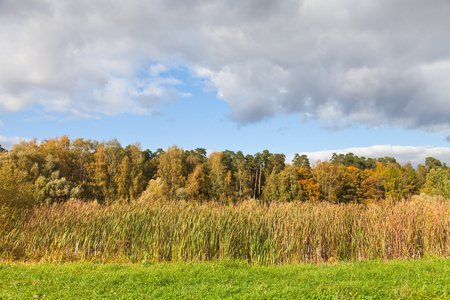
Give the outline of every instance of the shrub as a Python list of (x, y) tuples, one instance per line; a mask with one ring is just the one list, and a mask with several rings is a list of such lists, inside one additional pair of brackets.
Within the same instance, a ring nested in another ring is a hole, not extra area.
[(12, 170), (9, 170), (5, 168), (0, 168), (0, 231), (6, 230), (12, 226), (14, 226), (14, 222), (20, 219), (24, 219), (25, 211), (35, 203), (34, 198), (33, 188), (30, 184), (23, 181), (17, 173)]

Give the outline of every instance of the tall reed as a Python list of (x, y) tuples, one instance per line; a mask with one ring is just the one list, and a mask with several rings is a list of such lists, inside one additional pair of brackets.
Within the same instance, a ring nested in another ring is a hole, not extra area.
[(0, 255), (5, 259), (26, 259), (50, 261), (85, 260), (97, 259), (101, 260), (152, 261), (204, 261), (228, 258), (244, 259), (252, 263), (263, 264), (275, 264), (345, 260), (378, 259), (407, 259), (450, 255), (450, 202), (440, 199), (417, 197), (409, 201), (368, 205), (351, 204), (335, 205), (320, 203), (273, 203), (268, 206), (252, 200), (233, 205), (222, 205), (215, 202), (204, 203), (166, 202), (140, 202), (106, 206), (75, 201), (44, 207), (38, 207), (16, 220), (14, 226), (0, 226)]

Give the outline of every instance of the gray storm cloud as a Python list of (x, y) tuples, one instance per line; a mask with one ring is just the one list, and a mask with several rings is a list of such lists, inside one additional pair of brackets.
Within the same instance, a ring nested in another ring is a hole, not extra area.
[(377, 126), (383, 125), (437, 131), (449, 131), (450, 125), (450, 2), (445, 0), (379, 1), (342, 0), (228, 1), (133, 0), (125, 1), (24, 1), (2, 0), (0, 7), (0, 111), (18, 111), (37, 104), (46, 111), (76, 117), (90, 117), (103, 114), (131, 113), (144, 114), (157, 113), (161, 106), (187, 95), (183, 90), (183, 79), (170, 76), (170, 69), (181, 66), (190, 70), (192, 74), (216, 89), (218, 98), (227, 102), (231, 110), (231, 118), (242, 124), (254, 122), (280, 114), (297, 114), (307, 119), (318, 119), (330, 125), (345, 126), (355, 123)]

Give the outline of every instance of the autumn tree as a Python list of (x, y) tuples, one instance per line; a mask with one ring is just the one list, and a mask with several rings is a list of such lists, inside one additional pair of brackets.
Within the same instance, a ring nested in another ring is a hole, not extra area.
[(142, 151), (139, 143), (135, 143), (137, 144), (130, 145), (125, 149), (126, 153), (130, 158), (131, 169), (130, 172), (131, 182), (131, 186), (129, 192), (131, 199), (135, 199), (139, 197), (145, 189), (149, 180), (144, 176), (145, 168), (145, 157)]
[(419, 182), (419, 178), (417, 177), (417, 173), (410, 162), (406, 163), (402, 167), (405, 171), (407, 174), (407, 176), (405, 176), (405, 180), (406, 180), (408, 185), (407, 188), (406, 196), (409, 197), (420, 192), (421, 186)]
[(344, 202), (371, 202), (381, 198), (401, 199), (425, 191), (430, 194), (447, 195), (446, 178), (448, 171), (446, 164), (432, 157), (427, 157), (424, 165), (418, 165), (416, 169), (409, 163), (402, 166), (392, 157), (387, 156), (375, 159), (360, 157), (352, 153), (342, 154), (333, 154), (330, 161), (317, 162), (311, 166), (307, 156), (296, 154), (291, 165), (285, 163), (285, 154), (271, 153), (267, 150), (252, 155), (228, 150), (212, 153), (208, 158), (204, 147), (186, 151), (175, 146), (168, 148), (166, 152), (159, 148), (154, 152), (147, 150), (142, 151), (140, 144), (128, 145), (124, 149), (116, 139), (100, 143), (94, 140), (79, 138), (71, 141), (67, 136), (45, 139), (42, 143), (36, 140), (19, 142), (8, 152), (0, 152), (2, 169), (14, 170), (14, 178), (19, 178), (33, 188), (35, 198), (42, 202), (49, 203), (57, 201), (64, 201), (70, 198), (106, 200), (113, 201), (117, 199), (129, 200), (139, 198), (144, 191), (147, 198), (151, 197), (171, 199), (187, 199), (203, 201), (213, 199), (225, 202), (233, 202), (252, 197), (267, 201), (324, 200), (335, 203)]
[(91, 171), (91, 176), (93, 183), (95, 193), (95, 197), (103, 200), (109, 195), (110, 187), (110, 175), (108, 172), (108, 158), (107, 153), (105, 149), (104, 143), (100, 143), (97, 147), (96, 151), (93, 155), (93, 160), (90, 167)]
[(319, 185), (321, 193), (326, 201), (335, 203), (339, 203), (341, 201), (338, 197), (339, 191), (341, 188), (340, 174), (337, 166), (327, 161), (322, 162), (318, 160), (313, 166), (312, 173), (315, 181)]
[(403, 198), (411, 196), (412, 192), (414, 188), (412, 179), (406, 170), (397, 163), (390, 163), (386, 166), (379, 164), (375, 170), (377, 174), (383, 177), (384, 197), (389, 198), (395, 200), (400, 200)]
[(251, 197), (252, 193), (251, 169), (250, 169), (246, 158), (241, 151), (237, 151), (232, 162), (235, 180), (235, 186), (236, 196), (238, 199), (242, 199)]
[(302, 185), (301, 185), (296, 167), (292, 165), (288, 165), (278, 172), (274, 171), (269, 175), (266, 181), (263, 194), (264, 200), (268, 202), (273, 201), (285, 202), (289, 202), (297, 200), (303, 200), (302, 193), (303, 195)]
[(185, 150), (183, 154), (183, 168), (185, 172), (184, 176), (186, 177), (190, 174), (194, 172), (195, 168), (200, 164), (204, 163), (204, 162), (206, 158), (206, 149), (202, 148), (197, 148), (194, 150)]
[(297, 167), (297, 171), (300, 185), (301, 185), (303, 200), (310, 201), (316, 201), (320, 200), (324, 197), (321, 192), (320, 187), (315, 180), (314, 176), (313, 176), (311, 167), (307, 164), (301, 164), (301, 166)]
[(251, 161), (251, 171), (254, 175), (253, 198), (260, 198), (262, 193), (262, 187), (264, 187), (266, 179), (274, 172), (276, 173), (280, 171), (284, 168), (285, 162), (285, 154), (273, 154), (268, 151), (269, 150), (265, 150), (261, 153), (256, 153)]
[(430, 195), (438, 195), (442, 196), (446, 198), (450, 198), (450, 173), (443, 168), (432, 168), (428, 174), (427, 173), (426, 182), (424, 188), (424, 192)]
[(43, 168), (45, 163), (45, 159), (42, 154), (41, 149), (36, 139), (29, 141), (23, 141), (13, 146), (13, 148), (8, 152), (7, 152), (5, 158), (4, 156), (3, 164), (8, 165), (16, 170), (21, 178), (26, 181), (34, 184), (34, 183), (42, 174)]
[(234, 196), (233, 181), (232, 171), (227, 168), (226, 164), (223, 159), (224, 155), (224, 152), (212, 152), (209, 158), (210, 180), (210, 196), (214, 199), (224, 202), (231, 202), (235, 200)]
[[(133, 145), (129, 145), (122, 151), (123, 157), (115, 177), (115, 184), (117, 188), (117, 195), (120, 199), (129, 200), (138, 198), (146, 188), (149, 180), (144, 176), (145, 168), (145, 156), (141, 149), (140, 143), (137, 143)], [(105, 178), (106, 173), (102, 178)]]
[(183, 176), (186, 172), (183, 169), (183, 159), (182, 161), (184, 150), (176, 147), (174, 144), (171, 148), (170, 146), (165, 153), (159, 156), (159, 162), (158, 175), (161, 179), (163, 184), (163, 195), (169, 199), (174, 199), (176, 195), (176, 191), (181, 188), (184, 188), (186, 178)]
[[(363, 203), (370, 203), (376, 201), (384, 197), (383, 183), (383, 179), (384, 180), (383, 176), (375, 172), (376, 171), (371, 169), (367, 169), (363, 171), (362, 180), (360, 184), (362, 200)], [(377, 163), (383, 167), (385, 167), (381, 163)]]
[(71, 180), (75, 182), (82, 183), (87, 183), (91, 176), (90, 171), (90, 166), (93, 160), (93, 155), (97, 147), (98, 143), (90, 140), (90, 139), (85, 140), (84, 138), (77, 138), (71, 142), (70, 149), (70, 154), (72, 162), (72, 173)]
[(11, 226), (11, 229), (18, 225), (14, 222), (16, 217), (23, 218), (23, 214), (25, 210), (35, 204), (35, 198), (33, 185), (24, 178), (17, 169), (12, 168), (12, 166), (3, 163), (5, 153), (1, 153), (0, 160), (0, 229)]
[(420, 164), (417, 166), (416, 173), (417, 182), (419, 189), (420, 190), (425, 185), (426, 179), (428, 172), (427, 168), (422, 164)]
[(124, 153), (121, 145), (116, 138), (104, 143), (104, 149), (106, 153), (107, 161), (107, 167), (110, 181), (108, 185), (109, 189), (107, 196), (110, 200), (117, 198), (118, 194), (117, 189), (117, 183), (116, 185), (117, 180), (115, 179), (118, 175), (120, 171), (120, 166), (123, 162)]
[(126, 154), (123, 158), (121, 163), (119, 167), (119, 171), (115, 177), (115, 181), (117, 188), (117, 196), (121, 199), (129, 201), (130, 199), (130, 190), (132, 186), (131, 167), (130, 157)]
[(340, 175), (340, 179), (341, 183), (340, 184), (341, 188), (337, 192), (337, 197), (339, 200), (339, 202), (362, 202), (363, 198), (361, 186), (363, 172), (356, 167), (352, 165), (349, 166), (341, 165), (338, 169)]
[(61, 177), (65, 177), (71, 181), (76, 181), (72, 176), (73, 166), (71, 163), (71, 158), (69, 153), (71, 146), (71, 142), (67, 135), (61, 137), (51, 138), (47, 139), (40, 143), (40, 151), (45, 159), (54, 161), (58, 164)]
[(35, 183), (36, 193), (37, 199), (41, 202), (48, 204), (56, 202), (63, 202), (71, 198), (80, 198), (83, 194), (83, 190), (72, 182), (67, 180), (65, 177), (61, 177), (59, 171), (54, 171), (50, 177), (44, 177), (42, 176), (37, 179)]
[[(340, 175), (341, 187), (338, 193), (338, 197), (341, 202), (346, 202), (369, 203), (381, 198), (383, 193), (382, 190), (383, 181), (384, 177), (378, 177), (374, 170), (370, 169), (361, 170), (352, 165), (348, 166), (341, 165), (339, 168)], [(379, 164), (384, 168), (384, 167), (380, 162)]]
[(226, 194), (225, 192), (226, 188), (225, 179), (225, 173), (226, 175), (225, 169), (222, 164), (222, 160), (223, 152), (212, 152), (209, 157), (210, 171), (210, 184), (211, 182), (210, 191), (210, 195), (213, 199), (218, 200), (222, 200), (222, 198), (226, 198)]
[(187, 180), (186, 187), (189, 199), (196, 201), (204, 201), (208, 200), (208, 175), (206, 171), (206, 165), (201, 163), (196, 165), (196, 166), (192, 173), (190, 173)]

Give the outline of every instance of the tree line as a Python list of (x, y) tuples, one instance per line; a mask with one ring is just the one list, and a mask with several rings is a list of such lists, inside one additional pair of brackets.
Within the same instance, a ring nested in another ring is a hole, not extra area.
[(402, 165), (393, 157), (370, 158), (360, 157), (352, 153), (342, 154), (333, 154), (329, 160), (311, 163), (306, 155), (296, 154), (292, 162), (287, 164), (285, 154), (271, 153), (267, 150), (252, 155), (228, 150), (207, 154), (205, 149), (186, 150), (173, 146), (167, 149), (143, 150), (138, 143), (124, 147), (115, 139), (102, 142), (81, 138), (71, 140), (66, 136), (42, 140), (23, 141), (7, 151), (0, 147), (0, 175), (2, 179), (0, 187), (0, 197), (3, 203), (19, 198), (23, 201), (27, 198), (39, 203), (62, 202), (72, 198), (104, 202), (131, 201), (140, 197), (147, 199), (163, 199), (195, 201), (216, 201), (231, 203), (250, 198), (259, 199), (266, 202), (279, 201), (283, 202), (298, 201), (326, 201), (334, 203), (367, 203), (387, 198), (398, 200), (420, 193), (450, 197), (450, 177), (449, 168), (436, 158), (429, 157), (415, 168), (409, 163)]

